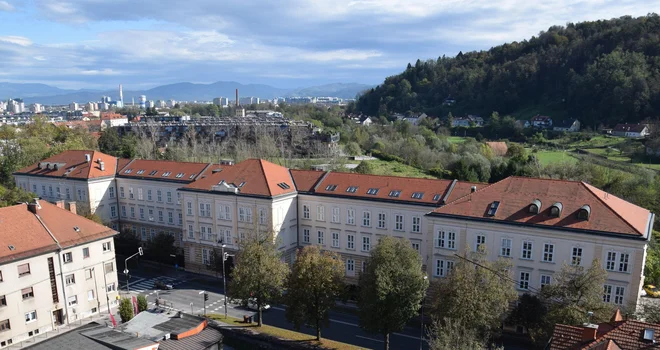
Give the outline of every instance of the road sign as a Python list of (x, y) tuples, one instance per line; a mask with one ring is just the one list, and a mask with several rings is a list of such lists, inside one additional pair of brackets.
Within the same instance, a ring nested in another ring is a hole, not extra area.
[(128, 269), (124, 269), (123, 272), (126, 276), (129, 272), (129, 270)]

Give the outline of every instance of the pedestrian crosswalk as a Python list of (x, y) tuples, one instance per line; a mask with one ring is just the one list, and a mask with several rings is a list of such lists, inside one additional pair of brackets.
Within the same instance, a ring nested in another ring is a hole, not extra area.
[[(179, 280), (175, 278), (166, 276), (158, 276), (160, 277), (148, 278), (140, 278), (134, 281), (131, 281), (129, 287), (131, 293), (139, 294), (143, 293), (148, 290), (154, 290), (154, 284), (156, 281), (160, 281), (167, 285), (168, 284), (175, 286), (184, 282), (183, 280)], [(125, 282), (122, 287), (122, 290), (126, 288)]]

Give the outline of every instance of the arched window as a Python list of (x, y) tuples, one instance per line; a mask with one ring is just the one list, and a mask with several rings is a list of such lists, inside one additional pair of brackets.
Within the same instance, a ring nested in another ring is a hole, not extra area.
[(550, 215), (552, 216), (559, 217), (563, 208), (563, 207), (562, 203), (558, 202), (554, 204), (553, 204), (550, 209)]
[(590, 214), (590, 206), (588, 205), (583, 205), (578, 211), (577, 215), (579, 220), (589, 220)]
[(529, 206), (529, 213), (534, 214), (538, 214), (541, 210), (542, 205), (540, 200), (539, 199), (535, 199)]

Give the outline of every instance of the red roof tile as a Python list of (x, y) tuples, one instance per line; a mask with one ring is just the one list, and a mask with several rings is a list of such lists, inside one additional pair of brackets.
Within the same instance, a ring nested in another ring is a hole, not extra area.
[[(39, 218), (28, 210), (28, 204), (21, 204), (0, 209), (0, 259), (0, 263), (21, 259), (41, 254), (58, 249), (57, 245), (43, 225), (45, 225), (59, 242), (62, 247), (69, 247), (79, 244), (115, 235), (117, 233), (109, 228), (77, 215), (44, 201), (40, 201), (41, 208), (37, 211)], [(13, 246), (13, 250), (8, 246)], [(39, 221), (40, 217), (43, 223)], [(77, 232), (74, 227), (78, 228)]]
[(291, 169), (291, 174), (295, 182), (296, 187), (298, 191), (307, 192), (313, 191), (314, 187), (319, 180), (326, 174), (326, 172), (313, 170), (305, 170)]
[(212, 191), (213, 187), (223, 182), (232, 185), (239, 189), (239, 193), (250, 195), (266, 196), (271, 197), (296, 192), (289, 169), (261, 159), (249, 159), (234, 165), (214, 165), (208, 168), (206, 172), (194, 182), (184, 187), (186, 189)]
[[(45, 176), (52, 177), (59, 177), (85, 179), (89, 179), (114, 176), (117, 166), (117, 158), (97, 151), (81, 150), (68, 150), (52, 156), (34, 164), (17, 171), (16, 174)], [(104, 170), (100, 169), (99, 159), (104, 163)], [(85, 154), (89, 154), (91, 161), (87, 162), (85, 158)], [(57, 169), (53, 168), (57, 165)]]
[(193, 182), (209, 165), (209, 163), (178, 162), (172, 161), (146, 160), (142, 159), (135, 159), (126, 164), (122, 161), (119, 162), (124, 166), (117, 173), (118, 176), (128, 178), (141, 178), (153, 180), (178, 181), (181, 182)]
[[(474, 193), (456, 200), (443, 207), (436, 209), (434, 214), (481, 218), (499, 221), (607, 232), (635, 235), (645, 235), (651, 215), (649, 211), (599, 190), (583, 182), (515, 177), (511, 177), (483, 188)], [(590, 216), (588, 220), (578, 219), (576, 214), (586, 204), (590, 209)], [(538, 215), (529, 213), (529, 206), (537, 198), (541, 203), (541, 211)], [(555, 203), (561, 203), (563, 208), (559, 217), (550, 216), (550, 207)], [(489, 215), (488, 210), (495, 201), (500, 202), (495, 215)]]
[(576, 346), (580, 345), (582, 341), (583, 328), (559, 324), (557, 324), (554, 329), (554, 330), (550, 347), (550, 350), (561, 350), (572, 349)]

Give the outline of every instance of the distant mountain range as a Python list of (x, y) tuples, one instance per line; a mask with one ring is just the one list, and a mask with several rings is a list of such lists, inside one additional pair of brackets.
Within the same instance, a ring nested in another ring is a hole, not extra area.
[[(124, 103), (129, 104), (134, 97), (137, 102), (140, 95), (146, 95), (148, 100), (167, 100), (172, 99), (180, 101), (209, 101), (217, 97), (226, 97), (234, 100), (235, 89), (239, 89), (240, 97), (255, 97), (271, 99), (277, 97), (314, 96), (328, 96), (344, 98), (353, 98), (358, 94), (373, 87), (369, 85), (353, 83), (337, 83), (294, 89), (284, 89), (262, 84), (250, 84), (246, 85), (231, 81), (219, 81), (211, 84), (179, 83), (171, 84), (155, 87), (151, 89), (138, 91), (124, 90)], [(5, 100), (9, 98), (23, 98), (26, 104), (39, 103), (47, 105), (54, 105), (67, 104), (72, 102), (85, 103), (91, 101), (99, 101), (102, 96), (109, 96), (114, 100), (119, 98), (118, 89), (104, 91), (84, 89), (80, 90), (67, 90), (43, 84), (28, 84), (0, 82), (0, 99)]]

